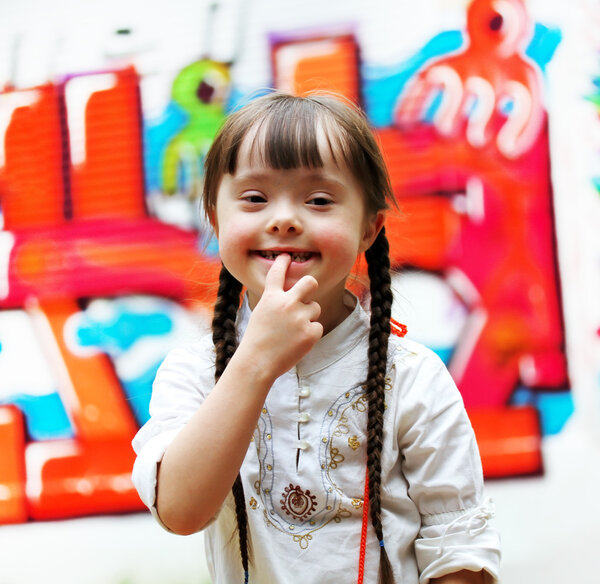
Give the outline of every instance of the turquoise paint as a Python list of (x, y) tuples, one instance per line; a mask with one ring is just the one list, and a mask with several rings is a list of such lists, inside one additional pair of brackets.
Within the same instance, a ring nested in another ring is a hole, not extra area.
[(161, 313), (147, 313), (141, 314), (122, 311), (115, 318), (108, 322), (102, 322), (94, 321), (85, 314), (83, 323), (77, 331), (77, 341), (83, 347), (98, 347), (110, 353), (116, 350), (120, 352), (128, 350), (139, 338), (149, 335), (157, 336), (167, 334), (172, 330), (173, 324), (171, 319), (168, 315)]
[(44, 395), (33, 395), (19, 394), (6, 401), (0, 401), (0, 405), (15, 405), (23, 414), (26, 429), (29, 439), (33, 441), (74, 438), (74, 431), (58, 392)]
[(128, 380), (120, 379), (127, 401), (139, 426), (143, 425), (149, 418), (149, 406), (152, 389), (152, 385), (161, 361), (159, 361), (152, 366), (140, 376), (134, 379)]
[(511, 406), (533, 406), (538, 410), (540, 417), (541, 428), (543, 436), (552, 435), (560, 433), (568, 420), (574, 412), (574, 403), (571, 391), (537, 391), (521, 386), (514, 393), (511, 399)]

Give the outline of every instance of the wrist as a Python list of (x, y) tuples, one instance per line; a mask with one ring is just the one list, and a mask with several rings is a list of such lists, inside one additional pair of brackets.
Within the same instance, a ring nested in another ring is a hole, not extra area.
[(244, 380), (244, 385), (252, 387), (257, 391), (264, 392), (265, 396), (268, 392), (275, 381), (280, 374), (275, 369), (270, 359), (257, 353), (254, 349), (247, 351), (245, 346), (242, 342), (231, 359), (224, 373), (228, 373), (239, 379)]

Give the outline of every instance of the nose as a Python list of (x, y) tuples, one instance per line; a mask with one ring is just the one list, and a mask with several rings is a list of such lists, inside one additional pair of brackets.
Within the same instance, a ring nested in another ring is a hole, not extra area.
[(271, 215), (267, 224), (267, 231), (270, 233), (277, 233), (281, 235), (288, 234), (297, 234), (301, 233), (303, 229), (301, 220), (297, 211), (292, 204), (286, 202), (273, 206)]

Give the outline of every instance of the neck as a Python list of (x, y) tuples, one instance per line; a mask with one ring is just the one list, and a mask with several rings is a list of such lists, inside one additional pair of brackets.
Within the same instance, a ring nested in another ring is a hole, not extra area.
[(356, 298), (348, 291), (344, 289), (342, 298), (328, 307), (325, 303), (321, 304), (321, 314), (318, 320), (322, 325), (324, 330), (323, 335), (325, 335), (342, 323), (352, 312), (356, 305)]

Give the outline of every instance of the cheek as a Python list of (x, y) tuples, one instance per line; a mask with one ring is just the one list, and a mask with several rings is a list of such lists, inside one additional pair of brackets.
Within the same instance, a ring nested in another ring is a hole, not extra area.
[(221, 258), (226, 266), (228, 261), (239, 261), (240, 257), (246, 257), (247, 251), (252, 247), (253, 231), (248, 221), (227, 221), (220, 226), (218, 238), (219, 250)]
[(319, 244), (322, 250), (330, 253), (334, 253), (341, 258), (346, 257), (355, 258), (358, 252), (358, 248), (360, 241), (359, 228), (353, 225), (349, 226), (347, 223), (339, 222), (341, 223), (330, 224), (327, 228), (322, 230), (319, 235)]

